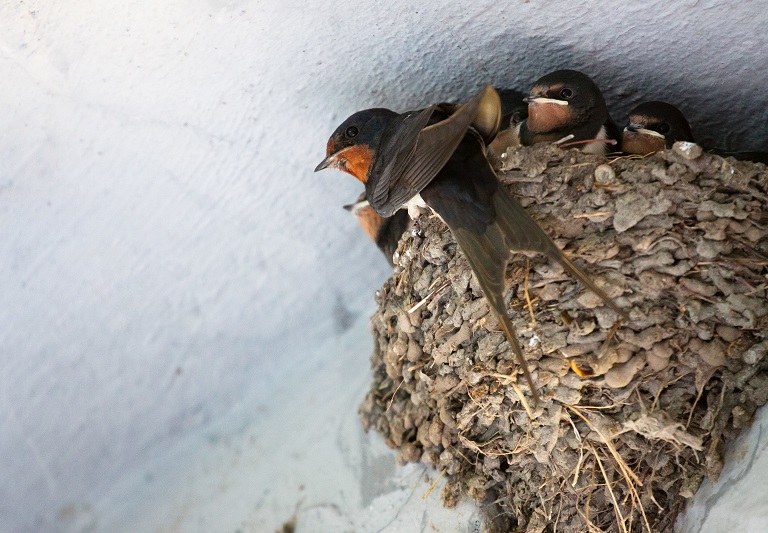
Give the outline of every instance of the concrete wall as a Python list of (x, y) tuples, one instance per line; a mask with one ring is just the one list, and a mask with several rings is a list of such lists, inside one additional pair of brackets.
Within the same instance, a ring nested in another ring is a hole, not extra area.
[[(0, 4), (0, 328), (0, 529), (9, 532), (136, 530), (131, 521), (143, 516), (145, 530), (267, 530), (295, 504), (272, 496), (269, 514), (256, 504), (270, 486), (219, 492), (217, 510), (195, 512), (225, 481), (200, 466), (221, 463), (239, 471), (258, 470), (265, 436), (300, 390), (308, 403), (295, 406), (309, 418), (340, 395), (353, 407), (366, 383), (367, 324), (374, 292), (388, 268), (341, 207), (360, 191), (349, 177), (334, 172), (312, 175), (331, 130), (350, 113), (365, 107), (413, 108), (432, 101), (465, 98), (486, 82), (525, 89), (539, 76), (555, 68), (579, 68), (592, 75), (603, 89), (619, 123), (635, 102), (662, 98), (682, 106), (701, 141), (731, 148), (766, 148), (768, 141), (765, 77), (768, 13), (761, 2), (651, 0), (640, 3), (569, 1), (383, 2), (170, 0), (164, 1), (10, 0)], [(253, 463), (230, 463), (225, 443), (236, 437)], [(302, 435), (311, 443), (323, 428)], [(278, 483), (261, 471), (265, 484)]]

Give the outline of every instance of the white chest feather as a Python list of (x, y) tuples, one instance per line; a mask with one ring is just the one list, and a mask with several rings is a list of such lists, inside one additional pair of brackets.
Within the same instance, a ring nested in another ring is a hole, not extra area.
[[(600, 155), (604, 155), (609, 151), (609, 147), (608, 143), (602, 142), (594, 142), (585, 144), (582, 150), (583, 152), (593, 154)], [(595, 138), (602, 141), (608, 139), (609, 137), (606, 127), (602, 126), (599, 131)]]
[(419, 216), (421, 212), (428, 209), (427, 205), (422, 198), (420, 194), (417, 194), (409, 200), (404, 204), (406, 208), (407, 206), (409, 216), (412, 220), (416, 220)]

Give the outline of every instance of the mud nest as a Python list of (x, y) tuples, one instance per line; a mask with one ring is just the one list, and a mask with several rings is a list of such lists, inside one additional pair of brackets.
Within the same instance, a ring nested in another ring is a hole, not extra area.
[(734, 439), (768, 397), (768, 299), (768, 221), (764, 209), (768, 200), (768, 174), (765, 166), (700, 153), (699, 147), (682, 145), (646, 158), (603, 158), (541, 145), (508, 152), (501, 161), (500, 179), (566, 253), (630, 314), (630, 323), (616, 325), (616, 315), (595, 296), (543, 257), (517, 254), (508, 266), (507, 295), (511, 315), (543, 400), (536, 408), (528, 403), (530, 391), (466, 261), (446, 227), (437, 218), (421, 216), (418, 232), (406, 234), (399, 244), (394, 274), (377, 293), (378, 312), (373, 316), (372, 386), (359, 410), (365, 428), (379, 431), (402, 463), (422, 461), (448, 478), (441, 497), (448, 507), (468, 495), (485, 509), (484, 531), (671, 531), (678, 512), (706, 476), (716, 479), (722, 467), (723, 445)]

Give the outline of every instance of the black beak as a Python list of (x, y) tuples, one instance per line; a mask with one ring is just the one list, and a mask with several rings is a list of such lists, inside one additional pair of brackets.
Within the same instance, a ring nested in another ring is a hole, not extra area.
[(350, 212), (353, 210), (356, 204), (347, 204), (349, 205), (344, 205), (343, 208), (344, 209)]
[(331, 154), (331, 155), (327, 157), (321, 162), (320, 162), (314, 170), (314, 172), (317, 172), (326, 168), (332, 164), (335, 154)]
[(631, 132), (636, 132), (641, 129), (643, 127), (637, 124), (630, 123), (624, 128), (627, 130)]

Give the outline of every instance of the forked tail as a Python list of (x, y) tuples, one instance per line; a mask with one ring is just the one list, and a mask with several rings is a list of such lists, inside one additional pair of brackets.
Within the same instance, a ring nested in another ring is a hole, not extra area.
[(515, 329), (509, 318), (505, 312), (501, 312), (491, 306), (498, 317), (503, 330), (518, 360), (519, 365), (522, 367), (526, 379), (530, 387), (533, 399), (534, 406), (537, 406), (540, 398), (531, 374), (526, 360), (519, 345)]

